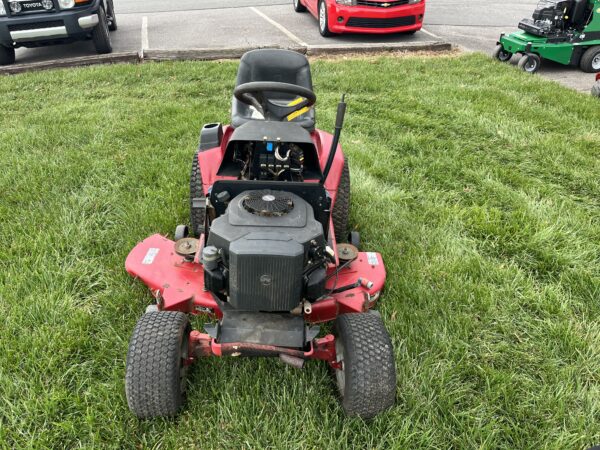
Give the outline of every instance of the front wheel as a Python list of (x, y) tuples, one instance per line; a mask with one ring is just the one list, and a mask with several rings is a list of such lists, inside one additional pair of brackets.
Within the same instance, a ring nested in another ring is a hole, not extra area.
[(0, 65), (9, 65), (14, 63), (15, 61), (15, 49), (11, 47), (5, 47), (2, 45), (0, 45)]
[(589, 73), (595, 73), (600, 72), (600, 45), (596, 45), (587, 49), (581, 58), (580, 63), (580, 67), (582, 71)]
[(493, 58), (494, 58), (501, 62), (509, 62), (513, 55), (511, 52), (506, 51), (502, 45), (498, 44), (495, 48), (493, 54), (492, 53)]
[(127, 402), (131, 411), (139, 418), (166, 417), (176, 415), (185, 400), (185, 386), (186, 366), (184, 362), (188, 355), (188, 341), (191, 328), (187, 317), (183, 312), (165, 311), (146, 312), (138, 321), (130, 341), (126, 364), (126, 374), (125, 385)]
[(294, 8), (295, 11), (301, 13), (299, 12), (304, 12), (306, 11), (306, 7), (302, 4), (300, 0), (293, 0), (293, 4)]
[(109, 26), (105, 11), (102, 6), (98, 10), (99, 22), (92, 31), (92, 39), (97, 53), (102, 54), (112, 53), (112, 46), (110, 37), (109, 32)]
[(330, 37), (334, 35), (329, 29), (328, 22), (329, 18), (328, 15), (326, 1), (324, 0), (320, 0), (318, 9), (319, 11), (318, 17), (319, 15), (319, 28), (320, 34), (324, 37)]
[(370, 419), (393, 405), (395, 401), (396, 385), (396, 375), (393, 348), (390, 337), (379, 314), (373, 310), (365, 313), (344, 314), (337, 317), (335, 324), (338, 334), (336, 341), (336, 361), (341, 364), (341, 369), (335, 369), (336, 380), (344, 411), (350, 416), (358, 416), (364, 419)]
[(531, 74), (536, 73), (539, 69), (541, 65), (541, 60), (538, 55), (531, 53), (527, 53), (529, 54), (524, 54), (521, 58), (518, 63), (518, 67), (522, 70), (526, 72)]
[(107, 0), (107, 12), (106, 10), (109, 31), (116, 31), (118, 28), (117, 20), (116, 18), (116, 14), (114, 10), (114, 7), (113, 0)]

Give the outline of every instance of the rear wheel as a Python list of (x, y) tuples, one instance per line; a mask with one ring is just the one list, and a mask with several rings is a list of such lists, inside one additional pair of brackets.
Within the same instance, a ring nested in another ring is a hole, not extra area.
[(306, 11), (306, 7), (302, 4), (300, 0), (293, 0), (294, 10), (297, 12), (304, 12)]
[(205, 198), (202, 186), (202, 177), (198, 159), (199, 150), (195, 152), (191, 170), (190, 181), (190, 215), (192, 236), (198, 237), (204, 231), (206, 208), (206, 198)]
[(98, 11), (99, 22), (92, 31), (92, 39), (97, 53), (102, 54), (112, 53), (112, 46), (109, 31), (108, 23), (105, 11), (101, 6)]
[(501, 44), (498, 44), (495, 48), (493, 53), (492, 56), (496, 59), (501, 62), (509, 62), (513, 55), (512, 53), (505, 50)]
[(600, 45), (594, 46), (587, 49), (581, 58), (580, 63), (580, 67), (582, 71), (589, 73), (593, 73), (600, 72)]
[(9, 65), (14, 63), (15, 61), (15, 49), (11, 47), (11, 48), (0, 45), (0, 65)]
[(178, 412), (184, 402), (186, 367), (184, 362), (187, 357), (190, 326), (187, 316), (183, 312), (164, 311), (146, 312), (139, 320), (130, 341), (126, 365), (126, 378), (125, 383), (127, 400), (130, 409), (138, 418), (164, 417), (173, 416)]
[(541, 65), (541, 60), (538, 55), (531, 53), (527, 53), (529, 54), (524, 54), (521, 58), (518, 63), (518, 67), (522, 70), (528, 73), (532, 74), (538, 71)]
[(350, 175), (348, 162), (346, 157), (344, 157), (344, 164), (336, 196), (335, 204), (333, 208), (332, 215), (335, 236), (338, 243), (344, 242), (347, 238), (347, 233), (349, 218), (350, 196)]
[(358, 416), (364, 419), (370, 419), (393, 405), (395, 401), (396, 385), (396, 376), (393, 347), (388, 333), (379, 314), (373, 310), (366, 313), (344, 314), (338, 317), (335, 323), (338, 334), (336, 341), (336, 359), (341, 365), (341, 369), (335, 369), (335, 375), (344, 410), (349, 416)]
[(318, 7), (319, 15), (318, 13), (319, 23), (319, 28), (320, 34), (324, 37), (330, 37), (334, 34), (330, 32), (328, 24), (328, 19), (329, 21), (326, 2), (325, 0), (321, 0)]

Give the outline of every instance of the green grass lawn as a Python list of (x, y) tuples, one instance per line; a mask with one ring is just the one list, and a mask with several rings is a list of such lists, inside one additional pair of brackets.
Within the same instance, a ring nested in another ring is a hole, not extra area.
[(187, 407), (176, 420), (137, 421), (128, 411), (124, 391), (125, 360), (130, 333), (151, 298), (143, 285), (128, 277), (123, 260), (135, 243), (153, 233), (172, 233), (176, 224), (188, 221), (188, 175), (201, 124), (216, 121), (227, 122), (237, 64), (233, 62), (126, 65), (43, 72), (0, 78), (0, 447), (229, 448), (444, 448), (581, 449), (600, 440), (600, 105), (597, 100), (475, 55), (461, 56), (317, 60), (313, 66), (320, 129), (331, 129), (340, 92), (347, 92), (349, 108), (342, 143), (349, 157), (352, 174), (352, 225), (361, 232), (365, 248), (382, 252), (388, 271), (387, 287), (379, 306), (395, 346), (398, 381), (396, 407), (370, 422), (345, 418), (325, 363), (311, 362), (300, 372), (271, 359), (206, 359), (194, 367)]

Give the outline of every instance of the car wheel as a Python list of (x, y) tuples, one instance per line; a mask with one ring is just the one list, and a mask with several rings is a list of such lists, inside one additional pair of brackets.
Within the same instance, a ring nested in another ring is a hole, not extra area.
[(15, 49), (11, 47), (11, 48), (0, 45), (0, 65), (9, 65), (14, 63), (15, 61)]
[(116, 31), (118, 28), (116, 16), (116, 14), (114, 10), (114, 5), (113, 0), (107, 0), (107, 18), (109, 31)]
[(329, 20), (327, 10), (327, 5), (325, 0), (321, 0), (318, 7), (319, 15), (318, 13), (319, 24), (319, 28), (320, 34), (324, 37), (329, 37), (333, 35), (329, 30), (328, 21)]
[(125, 386), (127, 402), (131, 411), (139, 418), (166, 417), (176, 415), (183, 404), (185, 397), (185, 383), (187, 368), (185, 361), (188, 356), (188, 342), (191, 329), (187, 315), (181, 312), (167, 311), (146, 312), (139, 320), (131, 337), (126, 363), (126, 373)]
[(92, 39), (97, 53), (102, 54), (112, 53), (112, 46), (111, 42), (106, 14), (102, 6), (98, 9), (99, 22), (94, 28), (92, 32)]
[(496, 46), (492, 55), (493, 57), (494, 58), (501, 62), (509, 62), (513, 55), (512, 53), (505, 50), (501, 44), (500, 44)]
[(526, 72), (531, 74), (536, 73), (539, 69), (541, 65), (541, 59), (537, 54), (529, 53), (522, 56), (518, 63), (518, 67), (522, 70)]
[(300, 0), (293, 0), (293, 2), (294, 10), (297, 12), (304, 12), (306, 11), (306, 7), (302, 4)]
[(587, 49), (581, 58), (580, 63), (580, 67), (582, 71), (589, 73), (595, 73), (600, 72), (600, 45), (594, 46)]
[(396, 372), (392, 342), (379, 313), (372, 311), (364, 313), (342, 314), (336, 319), (335, 326), (338, 334), (335, 345), (336, 349), (336, 361), (342, 366), (335, 370), (335, 376), (344, 411), (351, 416), (358, 416), (364, 419), (369, 419), (392, 406), (395, 402), (396, 386)]

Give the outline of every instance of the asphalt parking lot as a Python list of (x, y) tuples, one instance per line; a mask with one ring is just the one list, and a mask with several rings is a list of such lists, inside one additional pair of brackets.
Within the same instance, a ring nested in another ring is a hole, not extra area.
[[(428, 0), (424, 29), (412, 36), (396, 35), (343, 35), (330, 38), (322, 38), (318, 32), (317, 21), (308, 13), (297, 14), (293, 11), (292, 0), (231, 0), (224, 2), (217, 0), (179, 0), (175, 3), (155, 0), (114, 0), (119, 27), (112, 35), (114, 51), (119, 52), (150, 50), (179, 50), (203, 48), (252, 47), (275, 45), (285, 47), (301, 45), (321, 45), (334, 44), (350, 46), (361, 43), (425, 43), (435, 41), (448, 41), (468, 51), (491, 52), (501, 31), (513, 31), (521, 18), (530, 16), (538, 0), (474, 2), (470, 0)], [(90, 55), (95, 53), (91, 42), (81, 42), (65, 45), (34, 49), (17, 49), (17, 63), (41, 62), (54, 59)], [(585, 74), (574, 68), (568, 68), (545, 61), (540, 74), (582, 91), (589, 91), (594, 81), (594, 75)]]

